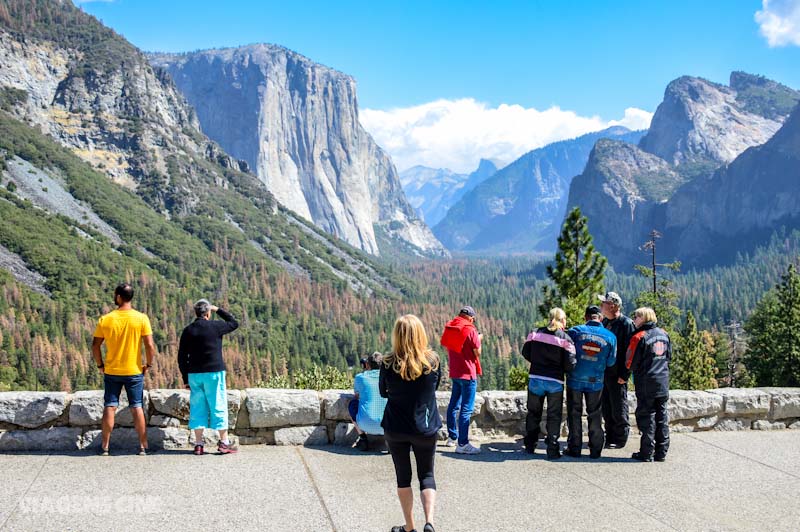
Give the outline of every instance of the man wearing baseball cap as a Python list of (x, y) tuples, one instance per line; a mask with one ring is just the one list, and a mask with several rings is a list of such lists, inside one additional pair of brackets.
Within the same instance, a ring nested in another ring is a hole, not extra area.
[(480, 449), (469, 444), (469, 426), (477, 389), (477, 377), (483, 373), (480, 365), (481, 345), (481, 337), (474, 325), (476, 313), (472, 306), (464, 306), (459, 310), (459, 315), (446, 324), (440, 343), (448, 352), (449, 375), (452, 382), (451, 398), (447, 410), (447, 425), (448, 435), (447, 446), (455, 446), (455, 452), (459, 454), (479, 454)]
[(582, 423), (583, 403), (585, 399), (589, 436), (590, 459), (600, 458), (604, 443), (604, 436), (602, 428), (601, 396), (603, 388), (604, 375), (606, 368), (614, 366), (616, 359), (616, 337), (602, 326), (602, 310), (597, 306), (591, 305), (585, 311), (586, 324), (571, 328), (568, 333), (575, 345), (577, 363), (574, 370), (567, 377), (568, 444), (565, 454), (574, 457), (580, 457), (582, 445)]
[(602, 410), (605, 427), (605, 447), (610, 448), (625, 448), (630, 431), (628, 396), (628, 388), (627, 383), (630, 373), (625, 364), (625, 355), (631, 338), (636, 330), (633, 321), (621, 312), (622, 298), (615, 292), (608, 292), (604, 295), (598, 295), (603, 315), (603, 326), (614, 334), (617, 340), (617, 351), (616, 364), (605, 371), (602, 399)]

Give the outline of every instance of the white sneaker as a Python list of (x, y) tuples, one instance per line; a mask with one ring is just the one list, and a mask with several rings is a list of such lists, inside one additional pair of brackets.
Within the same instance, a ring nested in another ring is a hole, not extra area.
[(457, 446), (455, 450), (456, 454), (464, 454), (473, 455), (481, 453), (481, 449), (473, 446), (469, 443), (465, 443), (467, 444)]
[(452, 439), (448, 437), (448, 438), (445, 444), (446, 447), (456, 447), (457, 445), (457, 439)]

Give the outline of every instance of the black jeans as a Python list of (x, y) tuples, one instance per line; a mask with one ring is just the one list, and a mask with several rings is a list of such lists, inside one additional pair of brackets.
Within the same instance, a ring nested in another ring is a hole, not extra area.
[(533, 449), (538, 439), (544, 403), (546, 397), (547, 405), (546, 419), (547, 431), (547, 443), (552, 446), (559, 438), (562, 419), (563, 397), (563, 390), (558, 392), (548, 393), (545, 395), (534, 395), (529, 388), (527, 399), (526, 434), (526, 445), (529, 444)]
[(394, 464), (398, 488), (406, 488), (411, 486), (412, 472), (410, 453), (413, 448), (417, 468), (417, 474), (420, 485), (420, 490), (436, 488), (434, 476), (434, 461), (437, 438), (436, 434), (429, 436), (392, 433), (387, 431), (384, 436)]
[(640, 452), (645, 457), (655, 456), (661, 458), (665, 457), (668, 451), (670, 441), (669, 434), (669, 419), (667, 407), (668, 397), (645, 397), (637, 395), (637, 406), (635, 415), (638, 427), (641, 433)]
[(614, 444), (623, 447), (626, 445), (630, 430), (628, 398), (627, 395), (628, 389), (627, 382), (619, 385), (616, 374), (612, 377), (608, 376), (604, 378), (604, 387), (601, 400), (602, 402), (602, 414), (605, 425), (605, 438), (607, 443)]
[(585, 398), (589, 435), (589, 448), (592, 455), (599, 455), (603, 449), (604, 437), (602, 426), (601, 397), (603, 391), (587, 392), (572, 389), (567, 387), (568, 433), (568, 450), (580, 452), (582, 445), (582, 424), (583, 402)]

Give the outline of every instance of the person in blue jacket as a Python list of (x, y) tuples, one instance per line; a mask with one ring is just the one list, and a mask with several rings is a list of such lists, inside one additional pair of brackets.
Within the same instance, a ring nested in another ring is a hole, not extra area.
[(585, 399), (588, 425), (590, 458), (596, 459), (600, 457), (604, 444), (604, 435), (602, 427), (602, 409), (601, 398), (606, 368), (614, 366), (616, 359), (616, 336), (602, 325), (602, 310), (594, 305), (588, 307), (585, 312), (586, 324), (571, 328), (568, 333), (575, 345), (577, 363), (574, 370), (568, 375), (567, 382), (568, 439), (565, 454), (574, 457), (580, 457), (582, 444), (582, 424), (583, 402)]

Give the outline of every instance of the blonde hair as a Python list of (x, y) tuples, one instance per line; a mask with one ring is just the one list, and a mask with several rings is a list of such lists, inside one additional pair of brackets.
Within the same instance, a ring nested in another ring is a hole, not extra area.
[(552, 332), (556, 331), (557, 329), (561, 329), (565, 328), (566, 324), (566, 314), (564, 310), (557, 307), (550, 310), (549, 315), (549, 324), (547, 325), (547, 329)]
[(647, 307), (640, 307), (633, 312), (633, 318), (640, 318), (644, 320), (644, 322), (650, 322), (657, 323), (657, 317), (655, 312), (653, 308)]
[(407, 314), (397, 319), (394, 325), (392, 336), (392, 352), (384, 357), (383, 363), (399, 375), (403, 380), (412, 381), (420, 377), (423, 373), (428, 374), (438, 369), (439, 365), (438, 355), (429, 347), (427, 334), (419, 318), (411, 314)]

